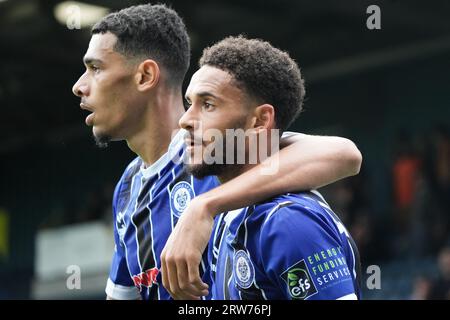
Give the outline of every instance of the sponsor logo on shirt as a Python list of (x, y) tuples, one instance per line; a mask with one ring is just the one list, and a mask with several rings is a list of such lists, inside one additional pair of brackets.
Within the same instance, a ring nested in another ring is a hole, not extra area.
[(153, 284), (157, 284), (157, 283), (156, 279), (159, 272), (158, 268), (153, 268), (148, 270), (137, 275), (133, 275), (133, 281), (135, 286), (141, 291), (143, 285), (144, 286), (149, 288), (153, 286)]
[(304, 300), (308, 298), (317, 293), (317, 290), (307, 267), (304, 258), (281, 274), (282, 279), (286, 282), (288, 291), (292, 299), (300, 300)]
[(342, 285), (343, 282), (352, 281), (352, 277), (345, 257), (343, 252), (344, 252), (342, 247), (338, 246), (339, 247), (331, 247), (320, 251), (314, 252), (310, 255), (306, 257), (308, 267), (311, 271), (319, 290), (323, 290), (328, 289), (337, 285)]

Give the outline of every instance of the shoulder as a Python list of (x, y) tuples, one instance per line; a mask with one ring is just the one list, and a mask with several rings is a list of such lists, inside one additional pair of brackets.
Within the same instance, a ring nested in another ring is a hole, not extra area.
[(261, 225), (261, 230), (258, 241), (261, 248), (265, 248), (266, 260), (269, 261), (274, 252), (278, 252), (279, 260), (287, 259), (290, 261), (297, 261), (301, 258), (326, 249), (339, 247), (342, 243), (338, 227), (334, 221), (331, 213), (322, 205), (327, 206), (320, 197), (317, 197), (313, 194), (308, 192), (299, 194), (285, 196), (279, 199), (284, 201), (280, 202), (264, 215), (264, 220)]
[(256, 211), (263, 212), (266, 216), (265, 223), (274, 220), (279, 220), (304, 217), (305, 216), (312, 216), (322, 214), (324, 210), (328, 206), (321, 196), (320, 197), (311, 192), (302, 192), (300, 193), (289, 193), (278, 196), (256, 206)]
[(119, 181), (120, 182), (124, 182), (130, 180), (135, 174), (139, 172), (142, 164), (142, 159), (139, 157), (137, 157), (131, 161), (126, 168), (123, 173)]
[(114, 193), (113, 198), (116, 199), (121, 190), (130, 188), (129, 187), (131, 182), (134, 175), (139, 172), (142, 161), (139, 157), (137, 157), (131, 161), (126, 168), (123, 173), (121, 177), (116, 185)]
[(124, 171), (124, 175), (131, 172), (139, 171), (140, 168), (142, 164), (142, 160), (140, 157), (136, 157), (130, 162)]
[(331, 210), (326, 202), (320, 195), (310, 192), (304, 192), (293, 194), (287, 194), (274, 198), (267, 202), (259, 206), (259, 210), (263, 210), (264, 220), (261, 227), (262, 235), (266, 236), (285, 235), (291, 238), (302, 237), (317, 236), (317, 234), (330, 233), (335, 233), (331, 216), (328, 210)]

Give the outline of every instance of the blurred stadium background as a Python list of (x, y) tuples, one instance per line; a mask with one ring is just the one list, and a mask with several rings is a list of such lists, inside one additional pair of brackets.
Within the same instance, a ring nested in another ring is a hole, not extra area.
[[(440, 0), (431, 2), (398, 0), (394, 1), (333, 0), (305, 1), (297, 0), (166, 1), (184, 18), (192, 40), (192, 61), (188, 80), (195, 69), (202, 48), (228, 35), (244, 34), (265, 39), (290, 52), (302, 68), (307, 86), (306, 110), (291, 129), (307, 133), (345, 136), (356, 142), (364, 157), (361, 174), (321, 190), (344, 221), (358, 244), (362, 256), (363, 270), (374, 264), (381, 267), (381, 289), (370, 290), (365, 286), (369, 274), (364, 275), (364, 299), (450, 299), (450, 237), (449, 227), (450, 205), (450, 1)], [(67, 26), (68, 5), (75, 3), (50, 0), (0, 0), (0, 189), (0, 299), (102, 299), (113, 248), (111, 212), (111, 198), (114, 185), (133, 155), (123, 143), (113, 143), (106, 151), (96, 148), (79, 106), (79, 100), (71, 94), (71, 88), (84, 69), (81, 60), (90, 39), (89, 26), (71, 30)], [(142, 2), (110, 0), (103, 1), (83, 0), (79, 5), (82, 19), (97, 19), (107, 12)], [(67, 268), (70, 264), (81, 267), (81, 290), (66, 289)], [(367, 6), (375, 4), (381, 8), (381, 30), (367, 30)]]

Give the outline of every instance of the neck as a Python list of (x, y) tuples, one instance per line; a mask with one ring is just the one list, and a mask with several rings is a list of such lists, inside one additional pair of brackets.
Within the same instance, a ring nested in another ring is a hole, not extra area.
[(166, 153), (172, 137), (179, 129), (178, 122), (184, 112), (183, 100), (182, 99), (181, 90), (171, 90), (166, 88), (157, 90), (154, 99), (148, 103), (147, 110), (142, 116), (141, 128), (126, 140), (129, 148), (143, 160), (146, 166), (149, 166), (158, 160), (162, 155)]
[(218, 179), (221, 184), (223, 184), (231, 180), (256, 166), (258, 164), (245, 164), (243, 165), (232, 165), (228, 168), (221, 174), (217, 176)]
[[(240, 175), (250, 170), (254, 167), (258, 165), (263, 162), (272, 155), (272, 151), (273, 145), (272, 147), (270, 138), (265, 149), (265, 153), (260, 154), (259, 149), (259, 141), (258, 139), (257, 154), (257, 159), (256, 164), (248, 164), (250, 163), (242, 164), (238, 164), (230, 165), (226, 167), (224, 172), (218, 175), (217, 176), (221, 184), (225, 183), (230, 180), (231, 180)], [(246, 152), (246, 163), (249, 159), (248, 152)], [(278, 151), (279, 147), (277, 145), (276, 150)]]

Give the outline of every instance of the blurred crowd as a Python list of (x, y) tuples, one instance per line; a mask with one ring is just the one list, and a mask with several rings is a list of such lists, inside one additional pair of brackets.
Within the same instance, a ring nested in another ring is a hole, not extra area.
[(437, 260), (438, 271), (436, 275), (432, 276), (423, 274), (414, 279), (413, 289), (410, 298), (414, 300), (450, 300), (450, 245), (446, 245), (439, 253)]
[(422, 274), (415, 278), (411, 295), (411, 299), (450, 299), (450, 147), (450, 143), (448, 127), (441, 126), (435, 128), (428, 137), (411, 137), (403, 131), (399, 136), (392, 166), (394, 201), (394, 209), (393, 214), (396, 238), (396, 249), (399, 254), (407, 252), (419, 259), (430, 254), (434, 259), (437, 267), (437, 274)]
[(450, 145), (448, 128), (443, 126), (435, 128), (429, 137), (412, 137), (403, 132), (399, 135), (392, 165), (392, 175), (394, 202), (393, 215), (395, 230), (398, 240), (396, 249), (401, 253), (411, 248), (415, 254), (422, 255), (429, 253), (435, 254), (449, 241), (450, 186)]
[(371, 264), (397, 266), (388, 268), (396, 276), (388, 277), (389, 281), (396, 281), (400, 278), (407, 279), (402, 286), (410, 290), (410, 295), (393, 296), (397, 298), (424, 299), (450, 299), (450, 142), (448, 126), (438, 126), (425, 135), (413, 135), (403, 130), (398, 133), (397, 138), (393, 141), (388, 170), (389, 183), (386, 187), (390, 194), (387, 212), (375, 212), (370, 189), (370, 178), (364, 168), (358, 176), (334, 184), (326, 189), (326, 196), (349, 230), (358, 246), (362, 259), (363, 267)]

